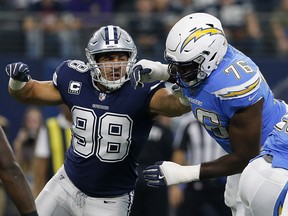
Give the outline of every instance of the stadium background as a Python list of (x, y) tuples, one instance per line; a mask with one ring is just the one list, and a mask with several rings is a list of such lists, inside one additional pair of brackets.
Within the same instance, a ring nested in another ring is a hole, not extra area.
[[(55, 69), (65, 58), (59, 57), (56, 50), (60, 48), (55, 46), (53, 52), (53, 47), (47, 55), (37, 59), (30, 58), (25, 55), (25, 33), (22, 27), (22, 23), (26, 13), (20, 12), (11, 14), (11, 11), (1, 11), (0, 16), (0, 97), (1, 103), (0, 110), (0, 114), (6, 117), (10, 122), (8, 137), (10, 141), (13, 140), (21, 124), (23, 113), (27, 105), (18, 102), (8, 95), (8, 77), (5, 73), (5, 67), (8, 63), (20, 61), (27, 63), (29, 66), (32, 78), (43, 80), (52, 79), (52, 75)], [(276, 88), (281, 81), (288, 77), (288, 65), (287, 56), (275, 55), (275, 45), (273, 38), (269, 38), (269, 33), (268, 38), (264, 37), (264, 41), (265, 47), (264, 51), (250, 55), (260, 68), (266, 80), (270, 85), (272, 89)], [(101, 14), (94, 18), (92, 22), (86, 25), (81, 26), (80, 33), (81, 35), (79, 43), (83, 53), (76, 58), (86, 61), (84, 50), (87, 42), (91, 35), (91, 33), (103, 25), (111, 24), (118, 25), (129, 31), (133, 36), (133, 26), (128, 28), (126, 25), (129, 21), (134, 19), (137, 14), (131, 13), (109, 13), (105, 14)], [(55, 107), (50, 107), (42, 106), (43, 112), (45, 118), (56, 115), (59, 110)], [(258, 16), (263, 25), (261, 26), (268, 26), (270, 16), (266, 12)], [(165, 62), (163, 56), (163, 49), (158, 53), (150, 54), (150, 59)], [(167, 31), (158, 32), (161, 38), (159, 42), (162, 49), (164, 47), (165, 39), (167, 35)], [(145, 55), (141, 56), (143, 47), (135, 41), (138, 48), (139, 58), (149, 58), (149, 53)], [(284, 99), (288, 97), (285, 93), (275, 95)], [(245, 50), (247, 47), (237, 47), (241, 50)], [(264, 29), (263, 32), (267, 33), (271, 29)], [(155, 18), (159, 19), (159, 14), (155, 14)], [(88, 14), (82, 14), (83, 17)]]

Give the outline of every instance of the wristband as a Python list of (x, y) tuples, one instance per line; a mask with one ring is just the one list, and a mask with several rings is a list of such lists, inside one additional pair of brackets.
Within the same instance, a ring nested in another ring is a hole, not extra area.
[(23, 82), (16, 80), (15, 80), (12, 78), (10, 78), (9, 81), (9, 87), (14, 90), (19, 90), (23, 88), (26, 84), (28, 82)]
[(38, 214), (36, 210), (35, 211), (28, 213), (21, 214), (21, 216), (38, 216)]
[(161, 62), (157, 62), (159, 69), (157, 70), (161, 71), (160, 75), (159, 79), (160, 78), (159, 80), (163, 80), (166, 81), (170, 78), (170, 74), (168, 72), (168, 65), (166, 64), (162, 64)]
[(201, 164), (197, 165), (187, 166), (181, 166), (179, 170), (178, 176), (179, 180), (179, 182), (184, 183), (186, 183), (199, 180), (200, 178), (200, 172)]

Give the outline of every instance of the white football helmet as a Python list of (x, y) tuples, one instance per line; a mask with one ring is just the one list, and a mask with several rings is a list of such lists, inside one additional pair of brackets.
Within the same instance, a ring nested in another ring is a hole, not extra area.
[(165, 58), (169, 64), (170, 74), (175, 77), (179, 85), (186, 87), (194, 87), (210, 75), (212, 71), (216, 69), (222, 60), (227, 50), (227, 43), (221, 23), (216, 17), (205, 13), (193, 13), (182, 18), (173, 26), (167, 37), (166, 43)]
[[(89, 41), (86, 50), (85, 48), (87, 60), (91, 70), (92, 82), (95, 88), (95, 81), (106, 87), (108, 90), (113, 91), (119, 89), (126, 81), (130, 79), (130, 75), (133, 67), (137, 59), (137, 49), (130, 35), (126, 31), (122, 29), (118, 26), (108, 25), (101, 28), (95, 32)], [(113, 75), (113, 80), (108, 80), (106, 74), (101, 73), (100, 68), (102, 68), (105, 72), (107, 67), (111, 67), (111, 64), (99, 63), (97, 61), (96, 55), (107, 52), (127, 52), (129, 57), (128, 62), (117, 63), (118, 65), (120, 64), (126, 67), (126, 74), (121, 76), (120, 78)]]

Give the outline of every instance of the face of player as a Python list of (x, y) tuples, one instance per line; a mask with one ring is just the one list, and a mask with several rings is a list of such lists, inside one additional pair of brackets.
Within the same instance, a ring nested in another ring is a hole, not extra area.
[(99, 66), (99, 68), (101, 72), (102, 77), (106, 77), (104, 78), (109, 81), (113, 81), (121, 79), (126, 73), (126, 69), (128, 61), (128, 54), (125, 52), (111, 52), (107, 53), (103, 53), (99, 55), (97, 62)]
[(178, 77), (182, 79), (184, 82), (188, 83), (196, 79), (197, 77), (198, 70), (199, 64), (193, 63), (189, 63), (191, 64), (179, 65), (170, 65), (171, 70), (171, 74), (175, 76), (178, 74)]

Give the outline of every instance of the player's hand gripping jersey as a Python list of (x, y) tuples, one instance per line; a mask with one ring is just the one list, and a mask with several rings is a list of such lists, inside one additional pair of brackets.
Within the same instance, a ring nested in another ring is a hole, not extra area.
[(153, 122), (151, 116), (148, 112), (150, 99), (157, 89), (164, 87), (164, 84), (160, 82), (148, 84), (143, 88), (133, 89), (129, 82), (124, 83), (122, 87), (116, 91), (108, 92), (102, 92), (96, 89), (92, 84), (90, 72), (88, 66), (84, 62), (76, 60), (71, 60), (65, 62), (58, 67), (53, 77), (53, 81), (56, 87), (60, 92), (63, 99), (70, 109), (73, 117), (72, 132), (72, 142), (66, 154), (65, 169), (70, 180), (83, 192), (89, 196), (96, 197), (106, 197), (125, 194), (133, 190), (137, 176), (136, 169), (136, 159), (142, 147), (145, 143), (148, 137)]
[(183, 93), (189, 100), (191, 104), (192, 110), (195, 116), (205, 127), (209, 133), (229, 154), (231, 151), (227, 129), (229, 126), (229, 120), (234, 114), (238, 110), (254, 104), (262, 98), (264, 99), (262, 134), (262, 143), (265, 141), (273, 127), (286, 112), (286, 108), (285, 104), (278, 100), (274, 100), (274, 96), (255, 63), (249, 58), (242, 53), (231, 46), (228, 46), (228, 50), (218, 68), (212, 72), (208, 79), (205, 80), (195, 88), (183, 88)]

